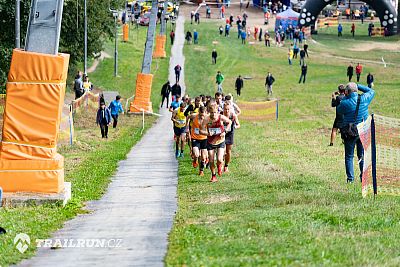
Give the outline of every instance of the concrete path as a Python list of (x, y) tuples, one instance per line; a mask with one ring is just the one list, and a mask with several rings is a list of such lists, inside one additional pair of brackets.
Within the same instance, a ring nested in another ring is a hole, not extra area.
[(116, 97), (119, 93), (116, 91), (103, 91), (103, 95), (107, 105), (109, 105), (111, 102), (112, 101), (116, 99)]
[[(163, 266), (168, 243), (168, 234), (171, 229), (177, 206), (177, 162), (174, 157), (173, 135), (169, 112), (164, 109), (159, 112), (163, 115), (128, 155), (126, 160), (120, 162), (117, 172), (114, 176), (108, 190), (101, 200), (88, 203), (88, 207), (93, 213), (86, 215), (81, 215), (66, 223), (64, 228), (53, 235), (52, 241), (71, 239), (75, 246), (80, 239), (85, 239), (86, 245), (93, 239), (106, 240), (105, 244), (111, 246), (106, 248), (92, 247), (78, 248), (64, 247), (56, 249), (40, 248), (36, 256), (30, 260), (23, 261), (20, 266), (147, 266)], [(171, 64), (179, 63), (183, 66), (182, 48), (184, 40), (183, 26), (184, 18), (178, 18), (177, 25), (176, 43), (173, 47)]]
[(185, 18), (181, 11), (180, 16), (177, 18), (175, 32), (175, 37), (174, 44), (171, 49), (171, 53), (169, 69), (169, 79), (171, 86), (174, 85), (176, 80), (175, 77), (174, 67), (179, 64), (182, 67), (179, 84), (181, 85), (182, 95), (185, 91), (184, 73), (185, 73), (184, 63), (185, 59), (183, 55), (183, 49), (185, 40), (184, 23)]

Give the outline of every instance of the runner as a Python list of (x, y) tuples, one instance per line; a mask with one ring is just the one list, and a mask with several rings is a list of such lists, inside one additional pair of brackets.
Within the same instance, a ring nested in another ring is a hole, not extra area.
[(209, 103), (208, 108), (209, 116), (206, 117), (203, 122), (202, 129), (200, 130), (200, 134), (207, 135), (207, 146), (210, 168), (212, 175), (210, 182), (218, 182), (216, 175), (215, 168), (214, 160), (215, 162), (215, 153), (217, 153), (217, 163), (218, 175), (221, 176), (222, 174), (222, 164), (224, 159), (225, 139), (225, 132), (224, 123), (227, 123), (227, 128), (229, 129), (231, 125), (231, 121), (226, 117), (219, 114), (218, 109), (217, 103), (213, 100)]
[(230, 127), (227, 127), (230, 125), (225, 122), (224, 123), (226, 135), (225, 136), (225, 144), (226, 144), (224, 172), (226, 173), (229, 172), (228, 166), (231, 160), (231, 153), (234, 142), (234, 130), (240, 128), (240, 124), (238, 118), (239, 117), (232, 112), (232, 107), (230, 101), (226, 101), (224, 105), (224, 111), (223, 115), (228, 118), (231, 122)]
[(180, 95), (176, 95), (175, 100), (172, 101), (170, 107), (169, 106), (169, 111), (172, 112), (175, 110), (179, 107), (180, 107), (181, 103), (182, 103)]
[(204, 175), (204, 168), (206, 164), (207, 158), (207, 136), (200, 134), (200, 129), (206, 116), (206, 109), (203, 105), (198, 108), (198, 113), (196, 114), (188, 115), (191, 122), (191, 128), (190, 132), (191, 136), (192, 151), (193, 155), (193, 160), (192, 164), (194, 168), (197, 168), (199, 161), (200, 157), (200, 164), (199, 175), (202, 176)]
[[(186, 127), (186, 118), (184, 114), (185, 109), (186, 107), (186, 103), (182, 101), (179, 108), (178, 108), (173, 111), (171, 119), (174, 123), (174, 131), (176, 143), (176, 158), (180, 157), (183, 158), (184, 154), (185, 137)], [(179, 145), (180, 147), (180, 152), (179, 149)]]

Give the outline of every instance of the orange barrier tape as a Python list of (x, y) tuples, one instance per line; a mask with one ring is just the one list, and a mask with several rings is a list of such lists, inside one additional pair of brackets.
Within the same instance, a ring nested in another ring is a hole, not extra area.
[(148, 112), (152, 112), (152, 103), (150, 102), (151, 90), (153, 76), (152, 74), (148, 74), (138, 73), (136, 83), (136, 91), (134, 100), (131, 104), (130, 108), (130, 112), (141, 112), (141, 108), (142, 109)]
[(7, 192), (25, 192), (56, 193), (62, 191), (64, 184), (63, 157), (56, 152), (57, 141), (60, 125), (60, 119), (63, 106), (69, 59), (69, 55), (65, 54), (52, 55), (22, 51), (14, 48), (7, 85), (7, 93), (5, 105), (3, 131), (0, 149), (0, 186)]
[(128, 42), (129, 38), (129, 23), (128, 25), (127, 23), (123, 25), (123, 42)]
[(157, 36), (156, 37), (156, 42), (155, 49), (153, 54), (153, 58), (165, 58), (166, 56), (165, 46), (166, 44), (166, 35), (159, 35)]

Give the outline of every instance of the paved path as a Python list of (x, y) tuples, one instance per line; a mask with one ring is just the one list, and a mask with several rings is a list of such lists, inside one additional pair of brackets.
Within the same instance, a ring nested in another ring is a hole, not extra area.
[[(120, 162), (117, 172), (113, 177), (107, 192), (101, 200), (88, 203), (88, 208), (94, 212), (87, 215), (81, 215), (66, 223), (64, 228), (54, 234), (52, 240), (75, 239), (102, 239), (111, 240), (110, 246), (117, 244), (112, 240), (122, 239), (121, 248), (61, 248), (57, 249), (41, 248), (33, 259), (22, 262), (20, 266), (144, 266), (163, 266), (163, 260), (167, 250), (168, 240), (168, 234), (172, 226), (174, 217), (177, 207), (177, 162), (174, 157), (171, 122), (170, 115), (164, 108), (161, 112), (162, 116), (128, 155), (126, 160)], [(181, 58), (171, 59), (171, 63), (179, 62), (183, 67), (182, 46), (184, 41), (183, 24), (184, 19), (180, 18), (177, 23), (176, 43), (173, 47), (172, 55)]]
[(183, 95), (185, 91), (184, 72), (185, 74), (184, 63), (185, 59), (183, 55), (183, 48), (185, 40), (184, 23), (185, 18), (181, 11), (181, 13), (176, 22), (175, 36), (174, 45), (172, 46), (171, 53), (169, 69), (169, 79), (171, 86), (175, 84), (176, 79), (175, 76), (174, 67), (179, 64), (182, 67), (179, 84), (181, 85), (182, 93)]

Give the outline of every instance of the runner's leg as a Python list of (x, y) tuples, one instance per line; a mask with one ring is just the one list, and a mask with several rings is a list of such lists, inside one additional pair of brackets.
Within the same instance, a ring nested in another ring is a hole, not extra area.
[(218, 148), (217, 151), (217, 163), (218, 175), (221, 176), (222, 174), (222, 167), (224, 159), (225, 152), (225, 148)]

